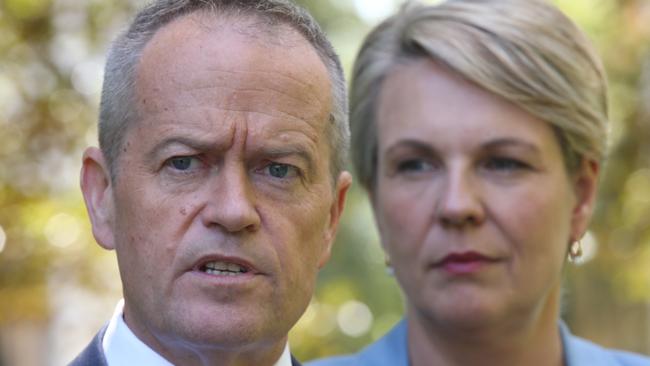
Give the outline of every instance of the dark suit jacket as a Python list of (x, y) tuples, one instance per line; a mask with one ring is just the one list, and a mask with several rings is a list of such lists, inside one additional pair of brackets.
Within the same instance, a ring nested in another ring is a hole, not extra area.
[[(67, 366), (108, 366), (103, 353), (102, 341), (106, 328), (105, 327), (97, 333), (97, 334), (84, 350), (73, 360)], [(292, 355), (292, 366), (301, 366), (301, 365)]]
[(104, 326), (97, 334), (80, 354), (73, 360), (67, 366), (108, 366), (103, 352), (102, 341), (106, 328)]

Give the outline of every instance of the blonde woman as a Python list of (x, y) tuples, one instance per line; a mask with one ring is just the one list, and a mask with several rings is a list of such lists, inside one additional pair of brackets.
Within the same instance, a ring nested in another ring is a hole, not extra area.
[(581, 31), (555, 7), (542, 0), (451, 0), (432, 7), (409, 2), (395, 15), (378, 26), (365, 40), (354, 68), (351, 95), (351, 116), (353, 163), (372, 204), (383, 247), (406, 298), (406, 317), (390, 333), (358, 354), (316, 362), (313, 366), (543, 365), (547, 366), (650, 365), (650, 358), (607, 349), (573, 336), (559, 318), (561, 277), (568, 258), (580, 256), (579, 240), (586, 230), (592, 214), (601, 164), (605, 152), (608, 115), (606, 81), (601, 63)]

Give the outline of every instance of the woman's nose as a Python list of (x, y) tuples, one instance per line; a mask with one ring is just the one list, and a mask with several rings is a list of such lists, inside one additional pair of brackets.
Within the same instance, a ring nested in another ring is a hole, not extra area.
[(439, 192), (437, 212), (438, 220), (444, 227), (453, 228), (461, 228), (479, 225), (485, 220), (485, 214), (484, 201), (480, 189), (478, 179), (472, 175), (471, 170), (455, 168), (448, 170), (442, 187)]

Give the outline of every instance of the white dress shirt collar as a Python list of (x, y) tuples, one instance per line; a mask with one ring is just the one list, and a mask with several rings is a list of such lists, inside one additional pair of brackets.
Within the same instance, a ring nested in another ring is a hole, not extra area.
[[(123, 312), (124, 300), (120, 300), (117, 305), (112, 317), (108, 325), (102, 341), (102, 346), (108, 366), (140, 365), (157, 366), (173, 366), (171, 363), (157, 353), (135, 336), (135, 335), (125, 323), (123, 317)], [(292, 366), (289, 347), (287, 343), (281, 356), (274, 366)]]

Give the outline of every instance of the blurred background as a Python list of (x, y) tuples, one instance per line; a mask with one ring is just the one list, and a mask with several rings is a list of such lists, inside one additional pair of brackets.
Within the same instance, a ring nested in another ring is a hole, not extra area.
[[(110, 316), (121, 292), (115, 257), (94, 243), (78, 186), (78, 179), (82, 150), (86, 145), (96, 145), (96, 123), (103, 64), (108, 43), (145, 1), (141, 0), (3, 0), (0, 4), (0, 365), (64, 365), (73, 358)], [(584, 262), (566, 269), (564, 317), (576, 334), (609, 346), (650, 354), (650, 0), (554, 0), (561, 8), (588, 32), (605, 62), (611, 86), (612, 121), (610, 154), (604, 172), (597, 211), (586, 241)], [(350, 195), (332, 259), (320, 275), (318, 288), (310, 307), (290, 335), (292, 350), (302, 361), (333, 354), (353, 352), (384, 334), (403, 314), (403, 299), (393, 279), (387, 275), (368, 203), (363, 192), (355, 184)], [(372, 26), (395, 10), (401, 0), (300, 0), (317, 18), (332, 39), (348, 73), (361, 40)]]

